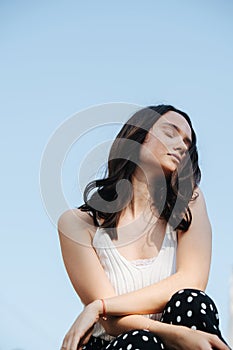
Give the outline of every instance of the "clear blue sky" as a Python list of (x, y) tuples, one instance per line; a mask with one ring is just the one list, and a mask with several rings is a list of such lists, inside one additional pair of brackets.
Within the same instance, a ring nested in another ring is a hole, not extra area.
[[(227, 338), (229, 298), (229, 280), (232, 269), (232, 255), (233, 239), (231, 223), (232, 196), (232, 115), (233, 49), (232, 41), (233, 25), (233, 2), (229, 0), (197, 1), (97, 1), (22, 1), (0, 1), (0, 84), (1, 140), (2, 144), (1, 167), (1, 290), (0, 294), (1, 322), (0, 350), (58, 350), (63, 337), (80, 310), (81, 305), (68, 279), (62, 261), (56, 228), (46, 213), (41, 200), (39, 183), (40, 161), (45, 147), (50, 137), (59, 125), (76, 112), (98, 104), (113, 102), (121, 102), (143, 105), (162, 103), (170, 103), (186, 111), (190, 115), (197, 133), (201, 167), (203, 175), (201, 186), (206, 198), (208, 211), (213, 230), (213, 257), (208, 292), (215, 300), (220, 312), (222, 331)], [(68, 160), (76, 156), (74, 152), (68, 156), (65, 170), (64, 189), (72, 207), (81, 203), (81, 196), (71, 196), (75, 187), (73, 167)]]

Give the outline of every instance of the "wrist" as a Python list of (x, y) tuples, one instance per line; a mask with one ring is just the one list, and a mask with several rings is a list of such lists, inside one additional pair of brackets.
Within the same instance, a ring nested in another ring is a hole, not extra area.
[(188, 328), (184, 326), (180, 325), (175, 325), (163, 323), (160, 322), (158, 326), (158, 334), (164, 342), (164, 343), (168, 345), (172, 343), (175, 343), (182, 344), (182, 343), (184, 339), (187, 335), (187, 331), (193, 331)]
[(92, 312), (94, 312), (96, 316), (97, 321), (98, 320), (102, 312), (102, 304), (101, 300), (97, 299), (99, 300), (95, 300), (86, 306), (88, 307), (88, 308), (92, 310)]
[(98, 314), (98, 316), (101, 316), (103, 320), (107, 321), (106, 308), (106, 304), (104, 299), (98, 299), (93, 302), (93, 303), (96, 310)]
[(91, 303), (98, 314), (98, 316), (103, 316), (101, 317), (106, 318), (106, 304), (104, 300), (105, 299), (98, 299), (96, 300)]

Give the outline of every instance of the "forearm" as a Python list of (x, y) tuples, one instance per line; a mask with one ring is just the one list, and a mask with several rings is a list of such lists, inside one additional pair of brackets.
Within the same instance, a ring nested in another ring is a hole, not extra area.
[(176, 326), (159, 322), (140, 315), (127, 315), (129, 316), (117, 317), (112, 317), (105, 321), (101, 321), (101, 323), (104, 327), (106, 331), (109, 335), (116, 336), (125, 332), (135, 329), (139, 330), (140, 329), (145, 329), (149, 330), (164, 339), (165, 341), (167, 337), (172, 335), (176, 336), (181, 332), (183, 327), (179, 326), (180, 327)]
[[(109, 315), (109, 311), (108, 314), (103, 313), (103, 303), (100, 299), (95, 301), (88, 305), (91, 306), (94, 311), (95, 309), (94, 313), (98, 315), (98, 321), (104, 328), (107, 334), (114, 336), (116, 336), (124, 332), (134, 329), (147, 329), (150, 323), (155, 321), (149, 319), (148, 317), (145, 317), (141, 315), (114, 316)], [(105, 316), (106, 317), (101, 317), (101, 316)]]
[(101, 318), (100, 317), (99, 321), (104, 328), (107, 334), (111, 335), (112, 336), (117, 336), (122, 333), (134, 329), (145, 329), (148, 327), (149, 323), (150, 322), (148, 318), (140, 315), (130, 315), (126, 316), (108, 316), (106, 321)]
[[(175, 292), (181, 289), (186, 288), (204, 289), (204, 286), (198, 286), (195, 281), (193, 282), (190, 275), (190, 279), (185, 279), (182, 273), (175, 273), (175, 274), (153, 285), (140, 289), (136, 291), (104, 299), (107, 317), (107, 321), (103, 321), (102, 318), (98, 319), (109, 335), (118, 335), (125, 331), (133, 329), (142, 329), (147, 328), (148, 324), (152, 322), (153, 328), (151, 329), (157, 329), (157, 321), (155, 326), (154, 321), (140, 315), (147, 314), (154, 314), (163, 312), (165, 306)], [(99, 315), (101, 315), (103, 310), (102, 302), (96, 300)]]
[[(113, 336), (117, 336), (122, 333), (132, 330), (142, 330), (144, 329), (154, 333), (155, 337), (159, 337), (162, 341), (161, 348), (165, 348), (176, 350), (187, 349), (210, 349), (229, 350), (228, 346), (215, 334), (207, 333), (202, 331), (190, 329), (190, 328), (185, 326), (179, 325), (174, 325), (152, 320), (142, 316), (138, 315), (131, 315), (125, 316), (119, 318), (115, 316), (115, 321), (111, 320), (112, 326), (115, 322), (115, 328), (113, 328), (112, 332), (108, 332)], [(165, 345), (162, 347), (162, 342)]]
[(105, 299), (106, 310), (108, 315), (117, 316), (129, 315), (158, 313), (162, 312), (166, 304), (170, 299), (173, 294), (177, 291), (184, 288), (189, 288), (204, 289), (205, 286), (200, 284), (196, 281), (192, 279), (192, 275), (188, 276), (178, 272), (173, 275), (157, 283), (147, 287), (137, 290), (136, 291)]

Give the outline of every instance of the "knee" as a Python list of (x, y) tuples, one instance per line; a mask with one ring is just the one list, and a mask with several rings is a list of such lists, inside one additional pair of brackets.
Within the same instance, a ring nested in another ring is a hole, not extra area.
[(194, 329), (197, 329), (207, 331), (214, 333), (218, 330), (219, 320), (218, 312), (216, 306), (214, 302), (205, 292), (195, 289), (182, 289), (174, 294), (166, 305), (163, 313), (161, 319), (162, 322), (175, 324), (180, 325), (184, 325)]
[[(204, 315), (210, 312), (213, 313), (217, 314), (218, 313), (217, 308), (214, 302), (204, 291), (196, 289), (187, 288), (178, 291), (175, 293), (173, 295), (169, 301), (166, 306), (170, 304), (171, 307), (171, 305), (176, 306), (177, 309), (181, 304), (184, 305), (188, 306), (186, 307), (193, 306), (191, 307), (197, 309), (201, 312), (200, 313)], [(218, 314), (216, 318), (218, 319)]]

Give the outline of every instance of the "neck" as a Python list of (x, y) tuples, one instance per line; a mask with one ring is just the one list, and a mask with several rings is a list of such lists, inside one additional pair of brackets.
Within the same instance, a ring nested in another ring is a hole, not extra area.
[[(135, 219), (143, 212), (146, 213), (146, 212), (151, 213), (152, 209), (151, 205), (153, 202), (152, 198), (153, 188), (152, 184), (155, 179), (151, 179), (146, 176), (140, 168), (137, 168), (134, 173), (132, 179), (133, 194), (132, 199), (128, 206), (127, 206), (125, 210), (129, 213), (132, 218)], [(153, 213), (154, 215), (159, 216), (157, 212), (156, 213), (154, 207), (153, 209)]]

